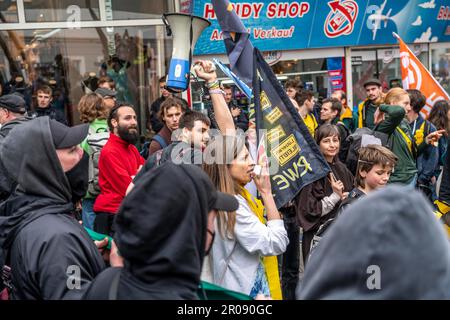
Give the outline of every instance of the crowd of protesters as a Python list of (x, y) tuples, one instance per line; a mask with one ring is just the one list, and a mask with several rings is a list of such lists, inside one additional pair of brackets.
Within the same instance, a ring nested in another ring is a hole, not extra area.
[[(427, 99), (420, 91), (395, 88), (384, 93), (379, 79), (371, 79), (364, 84), (368, 98), (354, 107), (347, 105), (346, 92), (339, 90), (317, 103), (315, 93), (304, 89), (300, 81), (290, 80), (285, 85), (286, 93), (332, 171), (327, 176), (307, 185), (284, 207), (277, 209), (267, 168), (255, 169), (255, 127), (245, 110), (234, 102), (232, 88), (220, 85), (211, 61), (200, 61), (197, 76), (205, 82), (211, 105), (205, 113), (195, 111), (182, 99), (168, 90), (164, 76), (159, 81), (161, 96), (148, 109), (146, 123), (153, 136), (142, 147), (138, 145), (139, 135), (137, 116), (133, 105), (117, 101), (113, 81), (104, 78), (95, 92), (86, 94), (79, 100), (80, 125), (68, 127), (64, 117), (51, 107), (52, 90), (45, 86), (36, 91), (38, 104), (34, 112), (28, 114), (23, 96), (16, 93), (0, 96), (0, 266), (2, 270), (1, 299), (188, 299), (207, 298), (206, 287), (211, 285), (225, 297), (241, 295), (250, 299), (347, 299), (450, 298), (450, 246), (444, 228), (449, 226), (450, 196), (449, 158), (446, 153), (450, 128), (448, 101), (437, 102), (426, 119), (420, 113)], [(368, 285), (369, 270), (381, 269), (382, 284)]]

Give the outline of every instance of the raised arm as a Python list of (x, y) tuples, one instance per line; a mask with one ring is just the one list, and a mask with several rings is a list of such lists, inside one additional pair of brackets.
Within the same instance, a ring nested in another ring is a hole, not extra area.
[(217, 75), (213, 67), (213, 63), (211, 61), (201, 60), (197, 62), (202, 68), (195, 67), (196, 72), (198, 77), (206, 81), (207, 85), (210, 94), (216, 121), (219, 129), (223, 135), (235, 135), (236, 131), (233, 119), (226, 102), (223, 93), (220, 89), (219, 84), (217, 80)]

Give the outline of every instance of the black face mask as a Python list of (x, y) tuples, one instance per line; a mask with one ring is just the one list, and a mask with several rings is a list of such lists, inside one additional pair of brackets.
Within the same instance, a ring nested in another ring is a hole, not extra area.
[(209, 246), (206, 250), (205, 252), (205, 256), (208, 256), (212, 248), (214, 242), (215, 236), (215, 232), (213, 232), (208, 229), (207, 228), (207, 233), (209, 233), (210, 234), (212, 239), (211, 238), (211, 242)]
[(74, 204), (83, 198), (86, 194), (88, 187), (89, 172), (88, 174), (89, 166), (89, 157), (87, 153), (83, 151), (83, 155), (81, 159), (75, 166), (75, 167), (65, 173), (70, 185), (72, 197), (72, 201)]
[(123, 127), (119, 125), (118, 128), (118, 134), (121, 139), (129, 143), (130, 144), (136, 144), (139, 138), (139, 134), (136, 126), (136, 130), (135, 132), (131, 132), (129, 127)]

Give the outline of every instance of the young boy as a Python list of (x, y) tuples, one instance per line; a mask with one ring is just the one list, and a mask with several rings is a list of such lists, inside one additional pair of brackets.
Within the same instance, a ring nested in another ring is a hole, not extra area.
[(340, 212), (345, 207), (357, 199), (366, 194), (386, 185), (398, 159), (394, 153), (385, 147), (378, 145), (367, 145), (366, 147), (362, 147), (359, 151), (359, 155), (357, 171), (355, 178), (356, 187), (350, 192), (348, 198), (343, 201), (340, 208)]
[(322, 225), (314, 236), (311, 246), (310, 254), (311, 254), (322, 238), (336, 218), (341, 214), (346, 207), (359, 198), (366, 195), (368, 193), (383, 187), (386, 186), (393, 171), (398, 159), (396, 155), (388, 149), (380, 145), (368, 145), (359, 149), (358, 165), (355, 180), (356, 187), (350, 191), (348, 197), (343, 200), (338, 210), (338, 215), (335, 217), (328, 220)]

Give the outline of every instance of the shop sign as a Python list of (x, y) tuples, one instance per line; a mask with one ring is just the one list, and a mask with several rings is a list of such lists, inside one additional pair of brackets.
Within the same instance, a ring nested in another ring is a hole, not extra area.
[(352, 56), (351, 58), (351, 62), (352, 66), (355, 66), (362, 65), (362, 56)]
[[(392, 32), (396, 32), (406, 43), (450, 42), (450, 36), (448, 26), (448, 0), (320, 0), (284, 1), (262, 0), (257, 1), (243, 0), (231, 0), (231, 5), (247, 29), (253, 45), (263, 51), (276, 51), (331, 47), (378, 45), (398, 45), (397, 40), (393, 37)], [(195, 55), (212, 54), (222, 54), (226, 52), (222, 39), (223, 35), (212, 5), (211, 0), (193, 0), (193, 14), (204, 17), (212, 23), (202, 34), (197, 42), (194, 52)]]

